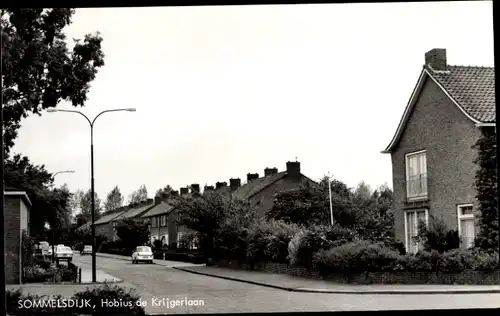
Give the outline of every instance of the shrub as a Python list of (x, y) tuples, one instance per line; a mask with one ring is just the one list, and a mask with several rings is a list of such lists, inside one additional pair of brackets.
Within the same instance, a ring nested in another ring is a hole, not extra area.
[(81, 242), (77, 242), (74, 247), (74, 249), (80, 252), (84, 249), (84, 244)]
[(163, 245), (163, 242), (161, 240), (157, 239), (158, 240), (154, 240), (153, 245), (155, 249), (162, 249)]
[(369, 271), (392, 271), (397, 270), (400, 257), (399, 253), (385, 246), (381, 243), (373, 244), (367, 241), (355, 241), (333, 248), (326, 250), (321, 250), (314, 255), (313, 260), (314, 267), (318, 268), (323, 274), (331, 272), (344, 273), (353, 273)]
[(248, 248), (246, 254), (246, 260), (250, 263), (264, 262), (267, 261), (284, 263), (287, 262), (288, 250), (288, 245), (296, 232), (300, 229), (298, 225), (294, 224), (289, 224), (279, 220), (270, 220), (257, 223), (251, 226), (248, 232), (248, 240), (247, 238)]
[(402, 267), (405, 271), (416, 272), (433, 272), (437, 271), (440, 258), (439, 253), (435, 250), (429, 252), (427, 251), (420, 251), (415, 255), (408, 254), (410, 255), (401, 256), (399, 262)]
[(427, 227), (424, 223), (420, 223), (419, 235), (415, 238), (417, 242), (422, 242), (425, 249), (427, 251), (435, 250), (441, 253), (454, 249), (459, 248), (459, 243), (458, 232), (453, 230), (449, 230), (446, 225), (444, 221), (440, 218), (430, 216), (429, 221), (429, 226)]

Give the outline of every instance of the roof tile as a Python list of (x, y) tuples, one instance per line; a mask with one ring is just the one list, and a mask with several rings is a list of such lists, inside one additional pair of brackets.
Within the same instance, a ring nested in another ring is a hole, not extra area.
[(171, 205), (167, 203), (162, 201), (161, 203), (155, 206), (149, 210), (149, 211), (142, 215), (143, 218), (148, 217), (159, 215), (167, 214), (171, 212), (169, 211), (172, 211), (174, 207)]

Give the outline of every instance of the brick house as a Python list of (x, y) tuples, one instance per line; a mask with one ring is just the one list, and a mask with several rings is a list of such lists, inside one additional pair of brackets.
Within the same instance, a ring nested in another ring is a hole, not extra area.
[(143, 218), (149, 221), (150, 241), (153, 244), (155, 240), (161, 240), (163, 245), (170, 245), (169, 241), (176, 239), (172, 236), (175, 232), (171, 229), (169, 230), (169, 223), (168, 219), (169, 215), (173, 209), (173, 206), (168, 203), (170, 196), (166, 194), (161, 195), (163, 196), (156, 196), (154, 200), (154, 206), (141, 216)]
[(477, 166), (473, 163), (477, 153), (472, 147), (481, 135), (481, 128), (495, 128), (495, 90), (494, 67), (460, 66), (451, 66), (447, 64), (445, 49), (433, 49), (425, 54), (425, 64), (394, 136), (387, 148), (382, 153), (391, 153), (394, 192), (396, 212), (395, 217), (395, 234), (398, 239), (404, 242), (408, 253), (416, 253), (421, 246), (415, 243), (412, 238), (418, 234), (418, 222), (423, 221), (429, 224), (429, 216), (440, 218), (445, 222), (449, 229), (458, 230), (463, 248), (471, 247), (478, 230), (476, 221), (477, 215), (474, 181)]
[(22, 249), (22, 234), (24, 230), (29, 236), (31, 202), (28, 196), (25, 192), (11, 188), (6, 188), (4, 195), (5, 202), (4, 215), (5, 265), (5, 280), (6, 284), (21, 284), (22, 280), (22, 273), (23, 269), (22, 264), (22, 257), (21, 253)]

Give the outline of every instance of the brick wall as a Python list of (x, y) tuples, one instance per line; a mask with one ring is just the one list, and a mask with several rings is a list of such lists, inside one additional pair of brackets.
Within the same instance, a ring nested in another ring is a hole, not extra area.
[(475, 173), (475, 166), (473, 162), (476, 152), (472, 147), (480, 135), (480, 131), (475, 127), (473, 122), (469, 120), (432, 80), (428, 79), (395, 151), (391, 155), (393, 171), (393, 184), (396, 210), (395, 217), (395, 229), (396, 237), (404, 243), (404, 214), (406, 194), (405, 154), (425, 149), (427, 153), (428, 196), (429, 215), (437, 215), (442, 217), (450, 229), (457, 229), (458, 222), (457, 215), (457, 204), (475, 203), (474, 177)]
[(323, 276), (319, 270), (305, 268), (301, 266), (294, 266), (283, 263), (263, 263), (252, 266), (246, 264), (242, 264), (234, 262), (217, 262), (216, 266), (227, 268), (242, 270), (249, 270), (266, 272), (276, 274), (284, 274), (311, 279), (320, 279), (343, 284), (446, 284), (450, 285), (457, 284), (495, 285), (500, 283), (500, 273), (497, 271), (466, 271), (459, 273), (440, 273), (440, 274), (424, 272), (372, 272), (353, 274), (349, 275), (345, 274), (330, 274)]
[[(156, 237), (156, 239), (160, 239), (160, 241), (163, 236), (169, 236), (164, 238), (168, 238), (168, 244), (171, 241), (168, 232), (168, 216), (167, 218), (167, 222), (165, 226), (161, 226), (161, 217), (162, 215), (154, 217), (156, 222), (156, 227), (151, 227), (150, 235)], [(167, 241), (164, 242), (167, 244)], [(153, 218), (150, 219), (153, 220)], [(153, 237), (152, 240), (154, 239)]]
[(20, 213), (21, 201), (19, 197), (11, 196), (5, 196), (4, 228), (5, 252), (6, 255), (5, 260), (6, 280), (6, 284), (20, 284), (21, 280), (21, 246), (20, 223)]

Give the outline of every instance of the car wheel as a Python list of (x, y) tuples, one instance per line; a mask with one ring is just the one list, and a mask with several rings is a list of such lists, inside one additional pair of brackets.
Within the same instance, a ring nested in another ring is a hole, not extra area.
[(148, 263), (153, 264), (153, 260), (152, 260)]

